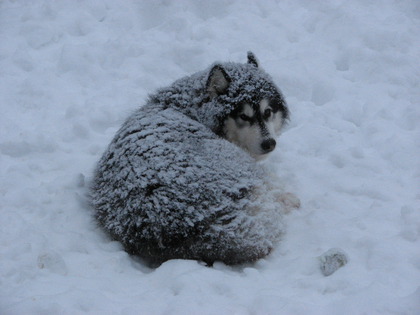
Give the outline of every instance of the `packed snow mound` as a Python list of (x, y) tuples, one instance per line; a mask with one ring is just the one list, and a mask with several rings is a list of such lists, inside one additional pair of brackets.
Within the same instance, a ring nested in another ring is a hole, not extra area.
[(268, 254), (282, 233), (282, 223), (283, 203), (274, 199), (273, 192), (266, 184), (268, 177), (262, 167), (246, 152), (217, 134), (228, 115), (238, 107), (241, 102), (258, 102), (263, 98), (276, 99), (285, 110), (286, 105), (280, 93), (267, 75), (253, 64), (240, 64), (229, 63), (212, 67), (212, 69), (223, 69), (229, 77), (227, 91), (213, 97), (209, 95), (209, 82), (213, 75), (213, 70), (203, 72), (178, 80), (171, 86), (150, 97), (149, 103), (132, 114), (117, 133), (98, 165), (91, 188), (92, 203), (97, 218), (103, 227), (131, 253), (138, 255), (156, 264), (173, 258), (196, 259), (211, 263), (221, 260), (229, 265), (253, 261)]

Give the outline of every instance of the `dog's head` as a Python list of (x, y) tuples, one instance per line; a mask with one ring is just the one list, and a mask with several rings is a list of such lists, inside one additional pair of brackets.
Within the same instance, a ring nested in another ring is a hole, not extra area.
[(279, 135), (282, 128), (289, 115), (286, 103), (281, 93), (267, 74), (260, 69), (257, 60), (253, 54), (249, 51), (247, 64), (238, 65), (238, 64), (215, 65), (211, 70), (207, 82), (207, 91), (210, 97), (230, 108), (228, 114), (221, 119), (219, 134), (249, 152), (251, 156), (259, 160), (264, 158), (275, 149), (276, 145), (275, 138)]

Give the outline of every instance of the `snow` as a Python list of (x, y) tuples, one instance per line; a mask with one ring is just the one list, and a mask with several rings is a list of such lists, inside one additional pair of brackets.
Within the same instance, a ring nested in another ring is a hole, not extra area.
[[(80, 1), (1, 1), (0, 10), (0, 314), (365, 314), (418, 314), (420, 309), (420, 275), (419, 142), (420, 137), (418, 43), (420, 10), (417, 1), (236, 1)], [(84, 195), (95, 164), (126, 117), (145, 102), (148, 94), (182, 77), (204, 69), (216, 61), (245, 62), (248, 50), (255, 52), (260, 63), (283, 91), (291, 112), (290, 124), (278, 140), (278, 148), (265, 163), (281, 180), (286, 189), (300, 197), (302, 207), (286, 216), (286, 235), (272, 254), (252, 265), (229, 267), (219, 263), (209, 268), (195, 261), (171, 260), (156, 269), (149, 269), (139, 260), (126, 254), (119, 243), (109, 240), (95, 224)], [(348, 263), (326, 278), (320, 270), (319, 257), (331, 248), (339, 248), (346, 253)]]

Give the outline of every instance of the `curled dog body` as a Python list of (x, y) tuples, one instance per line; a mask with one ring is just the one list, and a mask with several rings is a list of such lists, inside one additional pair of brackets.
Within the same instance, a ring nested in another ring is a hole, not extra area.
[(269, 254), (283, 232), (282, 216), (285, 206), (275, 198), (279, 194), (269, 187), (267, 173), (256, 161), (265, 157), (276, 148), (276, 139), (289, 114), (283, 95), (265, 72), (261, 70), (253, 53), (248, 53), (248, 63), (218, 63), (206, 70), (181, 79), (151, 95), (146, 104), (131, 115), (119, 130), (97, 165), (91, 187), (91, 198), (95, 216), (101, 226), (115, 239), (121, 242), (129, 253), (137, 255), (154, 264), (175, 258), (201, 260), (210, 264), (216, 261), (235, 264), (254, 261)]

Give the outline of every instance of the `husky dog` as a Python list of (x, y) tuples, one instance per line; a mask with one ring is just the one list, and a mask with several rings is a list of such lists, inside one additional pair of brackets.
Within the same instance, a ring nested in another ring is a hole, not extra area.
[(265, 157), (276, 147), (276, 139), (289, 115), (284, 97), (268, 75), (260, 68), (254, 55), (249, 51), (247, 63), (218, 63), (206, 70), (181, 79), (150, 96), (146, 104), (131, 115), (119, 130), (97, 165), (91, 188), (91, 198), (95, 216), (102, 227), (115, 239), (121, 242), (128, 252), (139, 256), (151, 263), (158, 264), (170, 259), (197, 259), (211, 264), (215, 261), (221, 261), (227, 264), (236, 264), (254, 261), (269, 254), (283, 232), (282, 215), (285, 207), (284, 196), (270, 184), (269, 176), (256, 161)]

